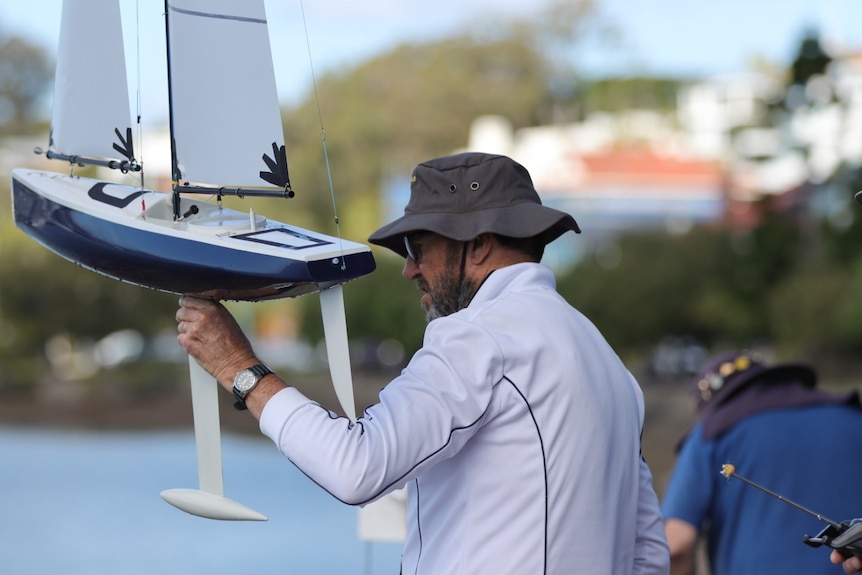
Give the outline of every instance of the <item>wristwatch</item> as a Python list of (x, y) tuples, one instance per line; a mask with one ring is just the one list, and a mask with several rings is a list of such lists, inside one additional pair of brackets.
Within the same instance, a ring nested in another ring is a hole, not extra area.
[(238, 410), (247, 410), (245, 399), (263, 377), (274, 372), (262, 364), (257, 364), (249, 368), (239, 371), (236, 375), (233, 384), (233, 394), (236, 400), (234, 407)]

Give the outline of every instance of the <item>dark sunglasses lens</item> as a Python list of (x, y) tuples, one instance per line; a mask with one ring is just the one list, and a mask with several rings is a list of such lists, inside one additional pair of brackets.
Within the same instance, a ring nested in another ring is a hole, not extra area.
[(407, 236), (404, 236), (404, 243), (407, 256), (415, 262), (417, 261), (416, 256), (409, 239)]

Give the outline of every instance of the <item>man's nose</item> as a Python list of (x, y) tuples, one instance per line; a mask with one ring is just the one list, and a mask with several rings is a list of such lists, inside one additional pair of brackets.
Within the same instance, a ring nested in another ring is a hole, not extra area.
[(420, 273), (418, 264), (411, 258), (407, 256), (402, 272), (402, 277), (412, 282)]

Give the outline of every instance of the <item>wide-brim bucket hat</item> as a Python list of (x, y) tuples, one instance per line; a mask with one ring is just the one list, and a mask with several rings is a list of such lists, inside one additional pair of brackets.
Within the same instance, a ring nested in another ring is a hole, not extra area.
[(485, 232), (516, 238), (540, 237), (545, 245), (569, 230), (580, 233), (579, 225), (570, 214), (542, 205), (527, 169), (507, 156), (479, 153), (462, 153), (434, 159), (417, 165), (411, 177), (411, 194), (403, 216), (373, 232), (368, 242), (391, 249), (403, 257), (407, 257), (403, 236), (420, 231), (429, 231), (457, 241), (470, 241)]

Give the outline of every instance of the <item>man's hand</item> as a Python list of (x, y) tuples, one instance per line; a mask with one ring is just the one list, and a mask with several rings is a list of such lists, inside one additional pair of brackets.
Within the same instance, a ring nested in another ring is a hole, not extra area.
[(182, 296), (179, 301), (180, 306), (176, 314), (178, 325), (178, 341), (182, 348), (200, 364), (202, 368), (215, 377), (223, 387), (230, 390), (237, 372), (253, 365), (258, 362), (250, 343), (234, 318), (222, 304), (216, 301), (188, 296)]
[(842, 564), (843, 570), (848, 574), (862, 571), (862, 559), (854, 556), (847, 558), (836, 550), (833, 550), (830, 555), (830, 561), (835, 564)]

